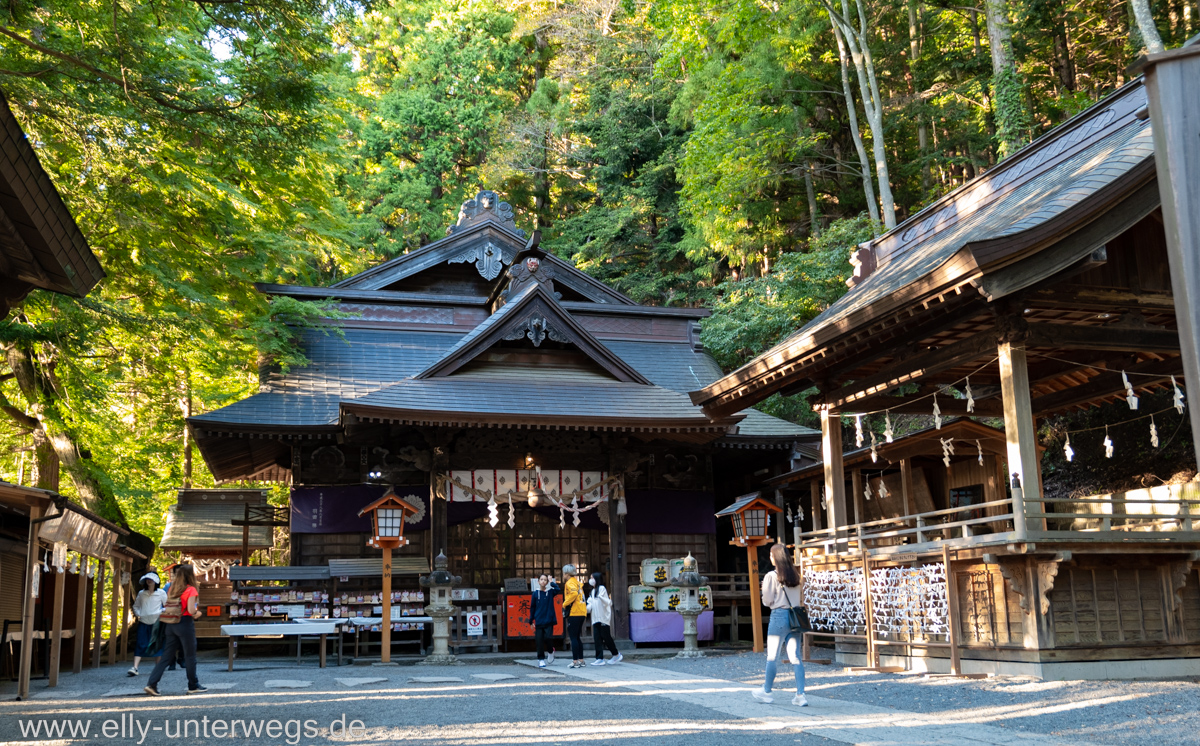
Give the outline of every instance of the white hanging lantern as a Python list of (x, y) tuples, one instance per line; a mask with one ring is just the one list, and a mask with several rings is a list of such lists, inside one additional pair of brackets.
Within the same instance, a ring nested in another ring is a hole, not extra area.
[(1133, 410), (1137, 410), (1139, 400), (1134, 391), (1128, 378), (1126, 373), (1122, 370), (1121, 374), (1122, 382), (1124, 386), (1127, 401), (1130, 409)]
[(1184, 395), (1178, 386), (1174, 376), (1171, 376), (1171, 383), (1173, 391), (1173, 405), (1179, 414), (1182, 414), (1184, 410)]

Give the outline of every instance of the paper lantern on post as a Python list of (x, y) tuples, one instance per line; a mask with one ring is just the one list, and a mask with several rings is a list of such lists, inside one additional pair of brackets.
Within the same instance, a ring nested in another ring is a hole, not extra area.
[(751, 594), (752, 626), (754, 633), (754, 652), (763, 652), (760, 587), (759, 586), (757, 548), (772, 542), (767, 533), (769, 513), (782, 512), (782, 509), (756, 492), (741, 497), (728, 507), (716, 513), (717, 517), (730, 516), (733, 522), (734, 537), (730, 544), (747, 548), (749, 583)]
[(366, 506), (359, 511), (359, 515), (371, 514), (373, 536), (367, 542), (369, 546), (382, 549), (394, 549), (408, 544), (408, 540), (404, 536), (405, 518), (419, 512), (418, 508), (400, 498), (390, 486), (388, 491), (378, 500)]

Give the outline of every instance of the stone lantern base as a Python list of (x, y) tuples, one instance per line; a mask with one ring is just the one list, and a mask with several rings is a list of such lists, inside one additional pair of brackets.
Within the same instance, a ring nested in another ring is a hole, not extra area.
[(683, 616), (684, 624), (684, 649), (677, 653), (676, 658), (696, 659), (705, 657), (705, 653), (698, 648), (698, 628), (697, 619), (704, 609), (698, 606), (694, 608), (681, 607), (676, 610)]

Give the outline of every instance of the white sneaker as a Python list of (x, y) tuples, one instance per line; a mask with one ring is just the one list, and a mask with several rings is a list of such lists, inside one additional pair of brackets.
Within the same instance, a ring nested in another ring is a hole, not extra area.
[(774, 699), (772, 695), (762, 689), (752, 691), (752, 695), (757, 701), (765, 703), (773, 703)]
[(623, 660), (623, 655), (619, 653), (616, 656), (609, 660), (608, 665), (613, 665), (618, 663)]
[(543, 659), (538, 662), (538, 667), (541, 668), (545, 668), (547, 665), (547, 661)]
[(594, 660), (591, 664), (593, 666), (601, 666), (605, 665), (605, 661), (602, 659), (596, 659), (598, 660)]
[(139, 670), (135, 667), (128, 670), (126, 675), (130, 677), (135, 677), (139, 675)]
[(548, 665), (552, 665), (555, 658), (555, 654), (553, 649), (549, 651), (546, 661)]
[(804, 694), (798, 694), (792, 699), (791, 704), (794, 706), (800, 707), (804, 707), (808, 705), (807, 700)]

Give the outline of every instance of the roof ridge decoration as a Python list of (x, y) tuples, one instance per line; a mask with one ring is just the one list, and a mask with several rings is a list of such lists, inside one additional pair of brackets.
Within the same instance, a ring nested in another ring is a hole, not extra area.
[[(460, 209), (457, 222), (446, 229), (447, 236), (460, 232), (474, 225), (490, 220), (497, 222), (523, 239), (526, 235), (525, 231), (516, 227), (514, 215), (511, 205), (501, 200), (497, 192), (490, 190), (480, 190), (474, 198), (464, 201)], [(493, 279), (494, 275), (486, 279)]]
[(538, 348), (547, 337), (554, 341), (573, 345), (619, 381), (651, 385), (649, 381), (625, 361), (606, 347), (580, 324), (560, 305), (550, 289), (540, 282), (535, 281), (522, 288), (488, 318), (464, 337), (440, 359), (412, 378), (425, 379), (449, 376), (500, 341), (527, 338)]
[[(493, 280), (499, 275), (504, 265), (512, 259), (505, 256), (503, 249), (492, 242), (492, 240), (484, 244), (469, 247), (451, 256), (446, 260), (446, 264), (467, 263), (474, 263), (477, 270), (482, 277), (487, 280)], [(509, 255), (516, 254), (510, 250)]]

